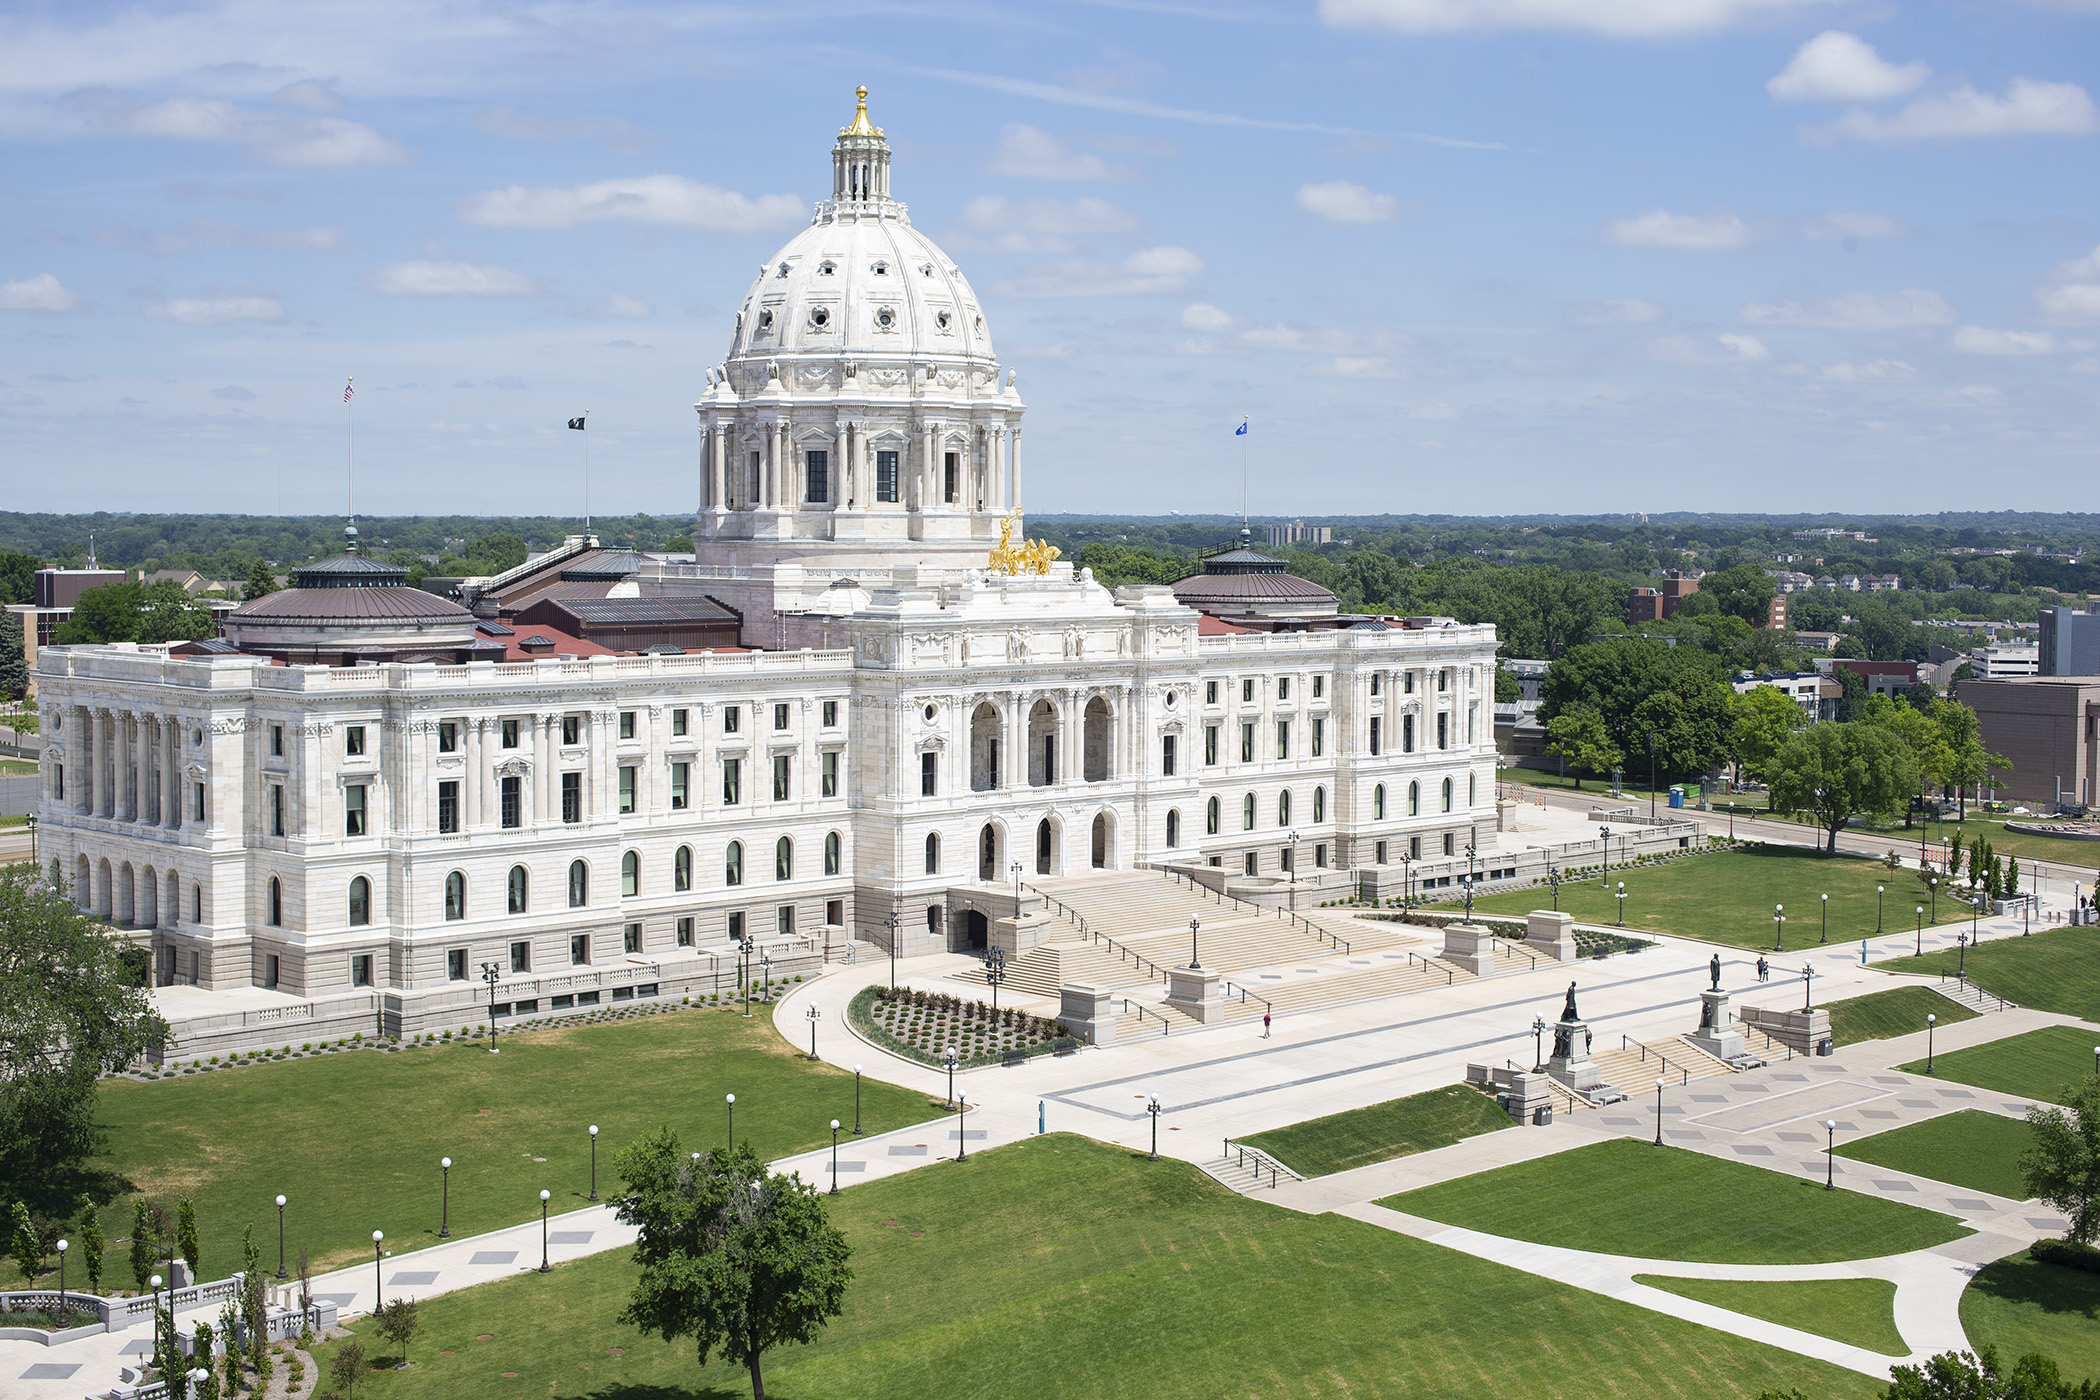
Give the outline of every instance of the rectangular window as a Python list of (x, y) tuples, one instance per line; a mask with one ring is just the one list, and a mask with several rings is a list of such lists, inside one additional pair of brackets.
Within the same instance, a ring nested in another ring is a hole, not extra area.
[(517, 719), (504, 719), (499, 722), (500, 746), (505, 749), (515, 749), (519, 747), (520, 725)]
[(460, 783), (456, 780), (446, 780), (438, 783), (437, 814), (437, 825), (440, 833), (450, 834), (458, 832), (460, 819), (459, 812)]
[(838, 797), (839, 783), (839, 753), (835, 751), (826, 751), (820, 755), (821, 795), (826, 798)]
[(582, 773), (576, 772), (566, 772), (561, 775), (561, 804), (562, 822), (576, 825), (582, 821), (583, 811)]
[(1369, 726), (1369, 751), (1372, 756), (1378, 756), (1382, 750), (1382, 721), (1380, 717), (1370, 717)]
[(1448, 747), (1449, 714), (1440, 712), (1437, 717), (1437, 748), (1442, 751)]
[(637, 733), (636, 711), (620, 711), (618, 718), (618, 737), (622, 740), (633, 740)]
[(777, 933), (784, 936), (790, 936), (795, 932), (796, 922), (796, 910), (794, 905), (782, 905), (777, 907), (776, 922)]
[(1324, 694), (1324, 674), (1315, 674), (1312, 678), (1312, 694), (1314, 699), (1322, 698)]
[(264, 987), (274, 989), (279, 985), (280, 975), (280, 962), (279, 955), (270, 954), (266, 956), (265, 977)]
[(618, 770), (618, 789), (619, 813), (630, 814), (636, 812), (636, 768), (632, 766), (621, 766)]
[(682, 947), (692, 947), (695, 943), (695, 919), (689, 915), (676, 919), (676, 945)]
[(1403, 689), (1405, 693), (1413, 693), (1416, 687), (1415, 674), (1413, 670), (1403, 672)]
[(838, 702), (834, 700), (827, 700), (822, 702), (821, 713), (821, 725), (826, 728), (833, 728), (838, 726)]
[(570, 952), (572, 965), (587, 965), (590, 961), (590, 942), (588, 934), (575, 934), (570, 937)]
[(500, 818), (502, 827), (506, 829), (517, 829), (522, 827), (522, 778), (518, 776), (507, 776), (501, 779), (500, 792)]
[(284, 745), (283, 741), (284, 729), (283, 724), (271, 724), (270, 729), (270, 755), (274, 757), (282, 757), (284, 753)]
[(1286, 846), (1279, 850), (1279, 868), (1288, 875), (1294, 871), (1293, 853), (1290, 847)]
[(772, 757), (772, 792), (774, 801), (781, 802), (789, 800), (790, 794), (790, 755), (780, 754)]
[(727, 936), (729, 941), (733, 943), (741, 943), (745, 937), (746, 925), (745, 914), (740, 911), (729, 913), (727, 917)]
[(723, 762), (722, 779), (723, 805), (734, 806), (740, 802), (740, 760), (726, 758)]
[(1218, 695), (1219, 683), (1214, 680), (1206, 682), (1205, 704), (1214, 705), (1218, 703)]
[(463, 981), (467, 979), (468, 949), (456, 948), (447, 951), (447, 978), (452, 981)]
[(671, 732), (674, 737), (687, 735), (689, 722), (689, 711), (684, 708), (674, 708), (671, 712)]
[(1278, 721), (1276, 725), (1276, 757), (1280, 760), (1290, 759), (1290, 723), (1286, 721)]
[(1402, 753), (1411, 753), (1415, 751), (1415, 717), (1411, 714), (1403, 715), (1403, 738)]
[(1258, 874), (1258, 853), (1251, 851), (1244, 853), (1244, 873), (1249, 876), (1254, 876)]
[(825, 923), (837, 927), (843, 927), (843, 900), (831, 900), (826, 902), (825, 911)]
[(827, 450), (811, 450), (806, 452), (806, 501), (810, 503), (827, 503), (830, 498)]
[(1421, 836), (1409, 837), (1409, 855), (1410, 859), (1420, 860), (1422, 853)]
[(1255, 757), (1254, 723), (1248, 722), (1241, 725), (1240, 746), (1241, 752), (1240, 757), (1242, 762), (1253, 762)]
[(1174, 735), (1167, 735), (1162, 737), (1162, 776), (1171, 777), (1175, 775), (1176, 739)]
[(351, 757), (357, 757), (366, 755), (366, 727), (362, 725), (346, 726), (345, 733), (345, 755)]
[(1242, 697), (1243, 703), (1252, 703), (1255, 698), (1255, 681), (1251, 678), (1245, 678), (1242, 683)]
[(531, 969), (530, 946), (529, 941), (514, 941), (509, 944), (509, 971), (514, 974), (529, 973)]
[(1290, 687), (1291, 683), (1289, 677), (1281, 677), (1278, 681), (1278, 701), (1287, 701), (1290, 697)]
[(439, 721), (437, 730), (439, 753), (452, 753), (458, 751), (458, 727), (456, 721)]
[(937, 754), (931, 751), (920, 754), (920, 765), (921, 795), (929, 797), (937, 795)]
[(581, 715), (564, 715), (562, 719), (562, 745), (567, 746), (578, 746), (581, 741), (580, 737)]
[(876, 465), (876, 498), (878, 502), (894, 503), (899, 500), (899, 480), (898, 453), (893, 450), (880, 450), (875, 453)]
[(785, 703), (776, 703), (773, 707), (773, 727), (776, 731), (787, 730), (790, 724), (790, 706)]
[(740, 729), (740, 706), (726, 706), (723, 712), (723, 732), (729, 734), (738, 733)]
[(686, 762), (672, 763), (670, 770), (670, 805), (673, 810), (684, 810), (688, 805), (688, 789), (690, 764)]
[(1314, 849), (1314, 863), (1316, 868), (1327, 868), (1327, 845), (1323, 843), (1316, 843)]
[(955, 504), (959, 499), (959, 454), (954, 452), (945, 452), (943, 462), (944, 481), (943, 498), (946, 503)]
[(200, 782), (192, 785), (192, 816), (198, 822), (205, 822), (207, 815), (207, 786)]
[(1311, 721), (1311, 757), (1321, 757), (1324, 751), (1324, 727), (1325, 721), (1323, 717), (1314, 717)]
[(282, 784), (272, 784), (270, 790), (270, 807), (271, 835), (279, 837), (285, 836), (285, 790)]
[(373, 959), (371, 954), (353, 955), (351, 960), (352, 982), (355, 987), (370, 987), (373, 982)]
[[(349, 837), (362, 837), (367, 833), (366, 788), (363, 784), (345, 787), (344, 794), (345, 824), (345, 835)], [(199, 787), (199, 800), (201, 806), (201, 786)]]
[(1370, 677), (1370, 694), (1374, 697), (1381, 695), (1382, 673), (1374, 671)]
[(1374, 863), (1382, 865), (1387, 863), (1387, 843), (1382, 840), (1375, 843), (1374, 848)]
[(1220, 726), (1210, 725), (1204, 729), (1204, 761), (1206, 766), (1216, 766), (1218, 759)]
[(640, 954), (643, 950), (643, 942), (642, 925), (639, 921), (625, 924), (623, 932), (623, 947), (626, 954)]

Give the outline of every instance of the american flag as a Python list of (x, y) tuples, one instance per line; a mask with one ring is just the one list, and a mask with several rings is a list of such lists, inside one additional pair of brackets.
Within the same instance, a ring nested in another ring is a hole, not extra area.
[(343, 397), (343, 402), (348, 403), (352, 401), (354, 391), (352, 385), (346, 381), (346, 385)]

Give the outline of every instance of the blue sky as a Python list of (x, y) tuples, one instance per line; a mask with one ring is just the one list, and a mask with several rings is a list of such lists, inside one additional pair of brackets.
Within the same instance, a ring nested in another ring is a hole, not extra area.
[(575, 413), (591, 410), (595, 510), (688, 510), (696, 497), (693, 401), (753, 272), (828, 191), (828, 150), (861, 82), (894, 147), (893, 190), (970, 275), (1029, 408), (1024, 446), (1031, 510), (1156, 512), (1236, 509), (1240, 466), (1231, 428), (1248, 414), (1257, 513), (2100, 508), (2099, 0), (1324, 0), (1317, 4), (1099, 0), (751, 5), (220, 0), (216, 3), (11, 5), (0, 75), (0, 407), (9, 509), (340, 510), (346, 374), (357, 376), (357, 507), (371, 513), (578, 511)]

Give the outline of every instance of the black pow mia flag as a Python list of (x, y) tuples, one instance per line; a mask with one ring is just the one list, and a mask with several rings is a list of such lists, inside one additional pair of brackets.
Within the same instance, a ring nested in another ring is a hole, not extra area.
[(567, 427), (573, 430), (585, 430), (587, 420), (583, 417), (577, 417), (568, 420)]

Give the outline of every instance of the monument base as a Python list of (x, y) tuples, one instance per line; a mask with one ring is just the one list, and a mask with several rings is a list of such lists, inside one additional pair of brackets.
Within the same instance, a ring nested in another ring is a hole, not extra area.
[(1227, 1004), (1222, 988), (1222, 975), (1214, 970), (1197, 966), (1177, 966), (1168, 968), (1168, 989), (1166, 1003), (1201, 1023), (1221, 1019)]
[(1579, 955), (1579, 949), (1572, 931), (1574, 916), (1562, 912), (1533, 910), (1528, 913), (1525, 946), (1528, 951), (1560, 961), (1574, 961)]
[(1693, 1046), (1721, 1060), (1731, 1062), (1748, 1054), (1746, 1036), (1733, 1029), (1729, 1012), (1730, 993), (1717, 987), (1701, 991), (1702, 1011), (1699, 1028), (1684, 1038)]
[(1113, 1009), (1114, 1004), (1113, 989), (1103, 985), (1080, 983), (1064, 983), (1060, 990), (1060, 1013), (1058, 1019), (1066, 1028), (1092, 1045), (1104, 1045), (1115, 1042), (1117, 1031), (1117, 1016)]
[(1494, 969), (1496, 935), (1484, 926), (1461, 923), (1447, 926), (1444, 930), (1444, 944), (1440, 957), (1478, 976), (1488, 975)]

